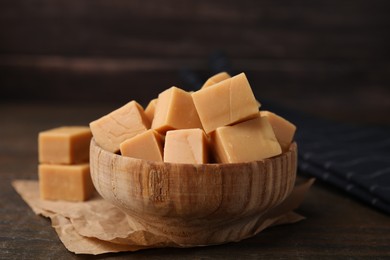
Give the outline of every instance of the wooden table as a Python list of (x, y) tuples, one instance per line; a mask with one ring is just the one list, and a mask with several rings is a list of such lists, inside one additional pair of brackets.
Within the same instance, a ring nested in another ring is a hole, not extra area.
[(342, 258), (369, 257), (385, 258), (390, 256), (390, 217), (356, 201), (343, 193), (317, 181), (311, 189), (299, 210), (307, 219), (299, 223), (270, 228), (251, 238), (240, 242), (216, 246), (186, 249), (171, 248), (146, 250), (133, 253), (108, 254), (101, 256), (82, 256), (71, 253), (63, 246), (48, 219), (35, 215), (11, 186), (11, 181), (15, 179), (37, 179), (37, 135), (39, 131), (62, 125), (86, 125), (92, 120), (112, 110), (116, 106), (100, 105), (60, 105), (12, 104), (2, 103), (0, 107), (0, 116), (1, 120), (0, 135), (0, 259), (68, 259), (89, 258), (93, 259), (110, 258), (173, 259), (194, 258), (212, 259), (216, 258), (233, 259), (254, 259), (297, 258), (338, 257)]

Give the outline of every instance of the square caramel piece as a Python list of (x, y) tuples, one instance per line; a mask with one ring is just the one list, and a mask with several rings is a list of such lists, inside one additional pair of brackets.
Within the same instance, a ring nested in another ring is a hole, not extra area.
[(231, 78), (231, 76), (226, 72), (219, 72), (221, 73), (216, 74), (211, 77), (203, 84), (202, 88), (206, 88), (220, 82), (229, 78)]
[(276, 138), (271, 125), (268, 121), (266, 117), (259, 117), (231, 126), (218, 127), (212, 135), (212, 140), (215, 156), (218, 163), (236, 163), (256, 161), (275, 156), (281, 154), (282, 150)]
[(63, 165), (44, 164), (40, 164), (38, 169), (39, 171), (39, 179), (40, 195), (41, 199), (48, 200), (82, 201), (89, 199), (95, 191), (91, 178), (89, 164)]
[(207, 134), (222, 126), (226, 126), (258, 116), (258, 105), (248, 81), (244, 73), (242, 73), (230, 78), (222, 81), (209, 87), (201, 89), (199, 91), (192, 93), (193, 100), (201, 121), (203, 128)]
[(203, 130), (199, 129), (183, 129), (181, 130), (171, 130), (166, 133), (164, 151), (164, 162), (175, 163), (201, 164), (208, 163), (208, 143), (207, 138)]
[(168, 130), (180, 129), (202, 128), (202, 125), (195, 107), (190, 93), (176, 87), (172, 87), (159, 94), (158, 99), (155, 110), (154, 117), (151, 128), (154, 129), (164, 135)]
[(101, 148), (114, 153), (119, 151), (120, 147), (120, 143), (137, 135), (144, 132), (150, 128), (150, 123), (146, 116), (142, 107), (135, 101), (131, 101), (120, 108), (90, 123), (90, 127), (94, 138), (96, 142)]
[(287, 120), (280, 116), (276, 115), (276, 114), (269, 111), (260, 111), (260, 116), (265, 117), (267, 117), (269, 122), (271, 125), (274, 131), (275, 135), (283, 150), (284, 151), (288, 151), (290, 145), (293, 140), (295, 134), (296, 128), (296, 126)]
[(38, 144), (39, 162), (42, 163), (65, 164), (72, 164), (85, 162), (89, 162), (89, 146), (92, 135), (89, 127), (81, 126), (66, 126), (57, 128), (40, 132), (38, 138)]
[(149, 122), (152, 122), (154, 118), (155, 108), (158, 100), (157, 98), (152, 100), (151, 100), (147, 106), (144, 111), (147, 118), (148, 118)]
[(120, 146), (121, 155), (124, 156), (130, 157), (152, 161), (158, 161), (163, 162), (162, 151), (162, 145), (163, 141), (161, 135), (156, 131), (152, 129), (147, 130), (147, 131), (137, 135), (121, 143)]

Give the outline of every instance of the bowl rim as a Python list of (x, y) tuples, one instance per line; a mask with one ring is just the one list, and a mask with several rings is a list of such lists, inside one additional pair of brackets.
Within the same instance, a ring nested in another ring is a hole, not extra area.
[(210, 166), (211, 167), (229, 167), (227, 166), (235, 167), (245, 165), (249, 165), (253, 163), (264, 163), (269, 160), (273, 160), (281, 157), (293, 152), (297, 152), (297, 144), (295, 140), (293, 140), (289, 147), (288, 151), (282, 151), (282, 153), (276, 156), (271, 157), (260, 160), (254, 161), (245, 162), (231, 163), (206, 163), (202, 164), (180, 163), (176, 163), (164, 162), (154, 161), (125, 156), (115, 153), (106, 150), (99, 146), (95, 140), (93, 136), (90, 142), (90, 147), (95, 146), (101, 151), (112, 156), (116, 159), (124, 160), (142, 163), (142, 162), (146, 163), (150, 165), (163, 166), (177, 166), (179, 165), (183, 167), (190, 167), (188, 166), (197, 167), (202, 167), (202, 166), (206, 167)]

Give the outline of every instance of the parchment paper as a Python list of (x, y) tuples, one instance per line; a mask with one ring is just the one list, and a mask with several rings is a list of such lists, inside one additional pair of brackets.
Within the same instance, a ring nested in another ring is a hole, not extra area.
[[(36, 214), (50, 218), (52, 225), (55, 229), (60, 239), (68, 250), (77, 254), (93, 254), (95, 255), (112, 252), (135, 251), (148, 248), (169, 247), (184, 247), (173, 242), (167, 237), (154, 234), (146, 229), (141, 225), (134, 221), (127, 215), (119, 209), (108, 202), (98, 195), (89, 201), (83, 202), (48, 201), (39, 199), (39, 186), (38, 181), (22, 180), (16, 180), (11, 183), (15, 189)], [(268, 227), (277, 225), (297, 222), (305, 218), (304, 217), (292, 211), (302, 203), (305, 194), (314, 181), (314, 179), (310, 179), (302, 184), (296, 186), (288, 198), (281, 204), (258, 218), (252, 232), (242, 239), (253, 236)]]

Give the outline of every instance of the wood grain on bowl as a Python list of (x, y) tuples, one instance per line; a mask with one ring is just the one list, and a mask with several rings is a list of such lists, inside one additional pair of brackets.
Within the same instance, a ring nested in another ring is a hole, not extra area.
[(254, 228), (259, 218), (269, 210), (280, 204), (291, 192), (295, 183), (297, 160), (297, 146), (294, 142), (288, 151), (279, 156), (268, 159), (246, 163), (224, 164), (180, 164), (156, 162), (120, 156), (102, 149), (92, 139), (90, 150), (90, 159), (92, 180), (98, 192), (106, 199), (127, 213), (131, 218), (158, 234), (168, 235), (177, 243), (187, 246), (205, 244), (216, 244), (239, 240)]

